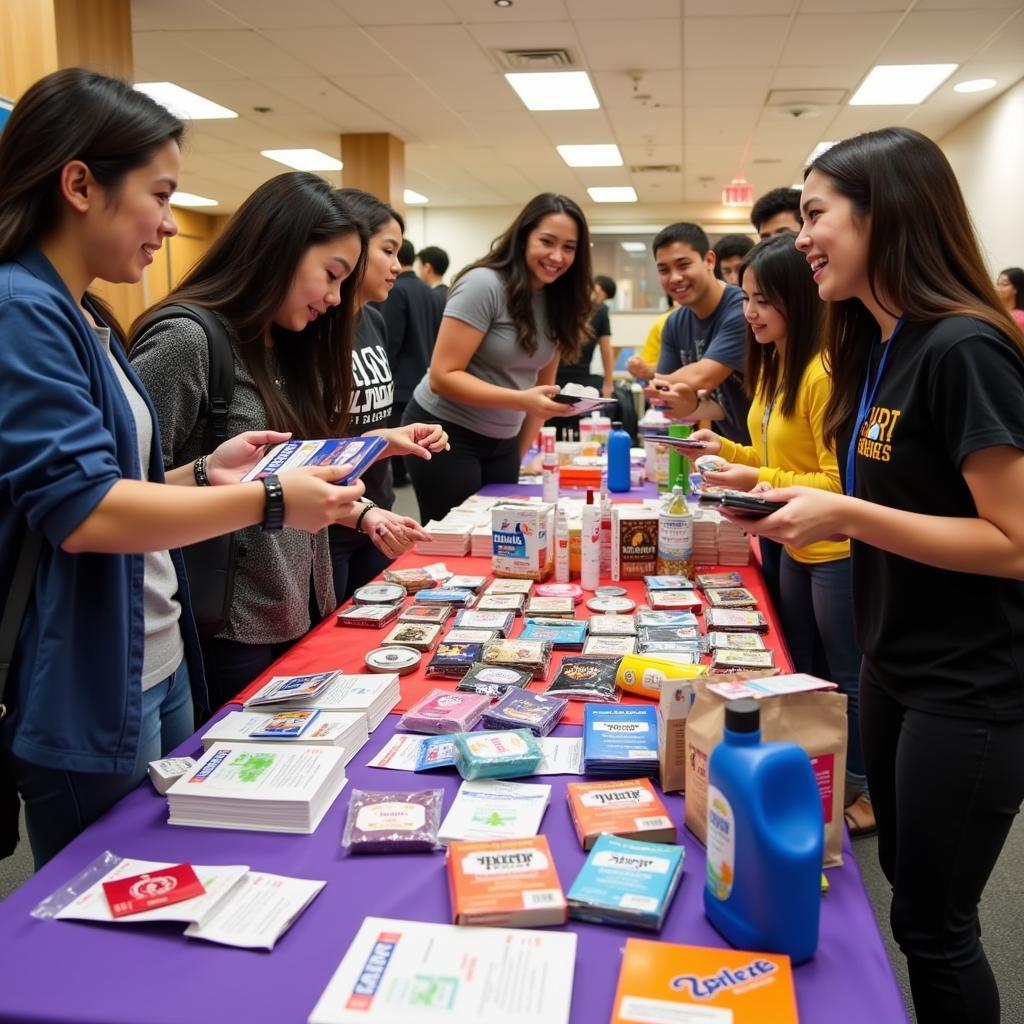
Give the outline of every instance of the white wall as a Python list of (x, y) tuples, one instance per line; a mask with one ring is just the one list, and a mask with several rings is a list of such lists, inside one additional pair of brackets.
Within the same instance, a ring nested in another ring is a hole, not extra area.
[(1024, 266), (1024, 80), (968, 119), (939, 141), (956, 174), (993, 276), (1006, 266)]

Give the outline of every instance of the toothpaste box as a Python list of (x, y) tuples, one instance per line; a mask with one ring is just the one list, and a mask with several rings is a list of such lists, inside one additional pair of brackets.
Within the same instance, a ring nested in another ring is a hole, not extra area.
[(552, 573), (554, 556), (553, 527), (554, 508), (551, 504), (538, 503), (529, 505), (496, 505), (492, 510), (492, 568), (495, 576), (525, 578), (535, 580), (544, 580)]

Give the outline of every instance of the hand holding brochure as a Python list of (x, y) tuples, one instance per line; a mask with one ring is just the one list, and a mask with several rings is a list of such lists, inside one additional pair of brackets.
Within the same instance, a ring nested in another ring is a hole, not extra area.
[(306, 440), (293, 439), (272, 447), (256, 466), (245, 475), (242, 482), (259, 480), (267, 476), (288, 470), (312, 466), (330, 466), (349, 465), (353, 468), (345, 478), (334, 482), (341, 484), (349, 484), (360, 476), (376, 459), (387, 446), (387, 441), (376, 435), (350, 438)]

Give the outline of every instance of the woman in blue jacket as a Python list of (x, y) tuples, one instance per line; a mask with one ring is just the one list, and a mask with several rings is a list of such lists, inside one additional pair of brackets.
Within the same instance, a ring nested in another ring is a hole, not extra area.
[[(180, 555), (174, 548), (257, 523), (271, 530), (286, 524), (315, 532), (348, 513), (363, 486), (335, 487), (345, 468), (295, 471), (261, 483), (238, 483), (268, 443), (289, 436), (267, 431), (239, 435), (205, 456), (205, 478), (190, 464), (164, 475), (154, 409), (120, 347), (117, 325), (104, 306), (87, 292), (93, 281), (138, 282), (165, 238), (177, 232), (168, 204), (179, 176), (182, 122), (128, 84), (84, 69), (65, 69), (39, 80), (18, 102), (0, 138), (0, 437), (0, 593), (6, 594), (27, 529), (41, 535), (41, 552), (5, 696), (3, 743), (24, 801), (29, 835), (37, 868), (143, 778), (148, 761), (162, 756), (192, 732), (192, 697), (205, 704), (205, 686)], [(358, 234), (338, 241), (338, 279), (349, 275), (361, 257)], [(324, 277), (323, 306), (338, 304), (338, 283)]]

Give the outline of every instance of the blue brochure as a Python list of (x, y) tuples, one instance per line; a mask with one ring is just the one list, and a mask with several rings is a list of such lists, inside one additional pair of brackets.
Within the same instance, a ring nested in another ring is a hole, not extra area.
[(242, 480), (247, 481), (258, 480), (270, 475), (293, 469), (310, 466), (352, 465), (352, 471), (344, 478), (334, 482), (347, 485), (360, 476), (376, 459), (387, 446), (387, 440), (377, 436), (361, 436), (348, 438), (309, 440), (290, 440), (273, 447)]
[(609, 706), (589, 703), (584, 710), (583, 754), (585, 774), (609, 777), (625, 777), (657, 774), (658, 768), (657, 731), (657, 710), (654, 704)]

